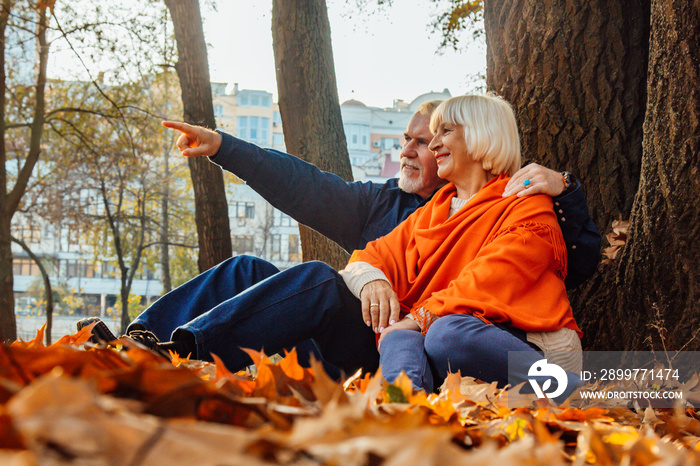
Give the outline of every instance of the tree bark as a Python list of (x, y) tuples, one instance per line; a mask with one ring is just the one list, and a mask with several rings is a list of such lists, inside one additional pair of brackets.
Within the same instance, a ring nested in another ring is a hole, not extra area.
[[(273, 0), (272, 21), (273, 46), (276, 66), (280, 111), (284, 129), (285, 143), (288, 151), (326, 171), (334, 173), (346, 180), (352, 180), (352, 175), (340, 110), (331, 44), (330, 27), (325, 0), (303, 0), (292, 2)], [(300, 235), (304, 261), (321, 260), (339, 270), (347, 264), (348, 256), (339, 246), (307, 227), (300, 225)], [(328, 206), (329, 210), (343, 206)]]
[(700, 33), (700, 1), (674, 2), (663, 0), (651, 0), (651, 32), (647, 89), (648, 95), (644, 128), (643, 155), (639, 188), (633, 206), (629, 239), (619, 259), (619, 269), (616, 275), (621, 286), (617, 294), (618, 302), (616, 318), (629, 330), (623, 333), (623, 344), (630, 348), (662, 348), (700, 350), (700, 338), (694, 338), (700, 330), (700, 244), (697, 239), (700, 235), (700, 130), (700, 53), (696, 44)]
[(610, 2), (574, 0), (553, 4), (525, 0), (514, 2), (486, 2), (485, 15), (489, 87), (504, 95), (515, 106), (526, 156), (555, 168), (565, 168), (580, 175), (586, 188), (592, 216), (603, 233), (618, 214), (631, 220), (628, 240), (619, 257), (571, 297), (576, 317), (584, 333), (584, 348), (599, 350), (700, 349), (700, 339), (694, 337), (700, 326), (698, 311), (698, 217), (700, 213), (698, 170), (700, 105), (699, 56), (695, 42), (700, 34), (700, 3), (654, 0), (650, 3), (619, 0)]
[(11, 227), (12, 213), (8, 210), (7, 201), (6, 144), (5, 111), (7, 86), (5, 68), (5, 55), (6, 31), (12, 2), (8, 0), (3, 0), (0, 15), (0, 38), (2, 38), (2, 47), (0, 47), (0, 162), (2, 166), (0, 170), (0, 342), (16, 340), (16, 323), (14, 309), (13, 276), (11, 241)]
[(648, 0), (567, 0), (560, 2), (543, 2), (536, 0), (486, 0), (484, 12), (487, 48), (487, 86), (511, 102), (516, 110), (524, 157), (554, 169), (571, 171), (581, 179), (587, 189), (587, 199), (595, 224), (603, 231), (620, 215), (628, 219), (639, 181), (643, 119), (645, 105), (649, 9)]
[[(164, 0), (173, 20), (179, 58), (176, 66), (181, 88), (185, 122), (213, 129), (217, 128), (214, 116), (206, 46), (198, 0)], [(201, 273), (233, 255), (227, 202), (221, 169), (204, 158), (193, 157), (188, 159), (195, 197), (195, 219), (197, 227), (199, 247), (199, 256), (198, 265)]]

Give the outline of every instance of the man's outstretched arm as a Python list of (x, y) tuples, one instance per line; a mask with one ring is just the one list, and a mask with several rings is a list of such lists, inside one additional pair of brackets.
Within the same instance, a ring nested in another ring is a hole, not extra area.
[(301, 223), (310, 227), (337, 243), (349, 252), (359, 247), (373, 194), (372, 186), (362, 183), (348, 183), (336, 175), (322, 171), (315, 166), (294, 156), (277, 151), (264, 149), (226, 134), (179, 122), (163, 121), (164, 126), (182, 132), (176, 144), (183, 156), (208, 156), (213, 162), (242, 179), (273, 206)]
[(541, 193), (550, 195), (553, 199), (554, 207), (567, 247), (568, 271), (565, 282), (567, 288), (575, 288), (591, 277), (596, 271), (600, 258), (600, 248), (601, 236), (590, 216), (581, 183), (577, 181), (570, 187), (566, 186), (562, 174), (533, 163), (516, 172), (507, 185), (503, 197), (515, 194), (521, 196)]

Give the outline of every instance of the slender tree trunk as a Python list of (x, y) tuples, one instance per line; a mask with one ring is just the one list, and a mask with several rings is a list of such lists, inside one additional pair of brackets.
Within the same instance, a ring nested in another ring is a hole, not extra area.
[(7, 202), (6, 144), (5, 116), (6, 94), (5, 52), (6, 30), (12, 3), (10, 0), (3, 0), (0, 15), (0, 142), (0, 193), (0, 342), (16, 339), (16, 322), (14, 312), (13, 274), (10, 229), (12, 216), (8, 209)]
[[(325, 0), (301, 0), (293, 2), (273, 0), (272, 25), (273, 41), (280, 107), (284, 130), (286, 147), (292, 153), (326, 171), (335, 173), (347, 180), (353, 180), (340, 111), (332, 51), (330, 29)], [(343, 268), (347, 262), (348, 256), (339, 246), (312, 230), (300, 225), (300, 234), (304, 261), (321, 260), (337, 268)], [(343, 206), (328, 206), (329, 210)]]
[[(184, 114), (184, 121), (190, 124), (199, 125), (212, 129), (217, 128), (214, 116), (206, 46), (198, 0), (165, 0), (173, 21), (179, 56), (176, 68), (181, 85)], [(204, 158), (194, 157), (188, 159), (195, 197), (195, 218), (197, 226), (199, 249), (198, 269), (202, 272), (232, 256), (232, 246), (227, 202), (221, 169)]]
[(163, 161), (164, 165), (163, 176), (164, 176), (163, 191), (161, 199), (161, 223), (159, 235), (160, 235), (160, 253), (161, 275), (161, 284), (163, 288), (162, 293), (168, 293), (172, 288), (170, 271), (169, 248), (169, 200), (170, 192), (169, 188), (170, 180), (170, 173), (169, 164), (170, 150), (164, 147)]
[(16, 339), (16, 322), (14, 312), (14, 299), (11, 242), (11, 221), (19, 206), (34, 168), (41, 152), (41, 139), (44, 123), (46, 74), (49, 50), (46, 34), (48, 20), (46, 3), (37, 6), (36, 35), (38, 50), (38, 71), (35, 89), (33, 116), (30, 128), (29, 146), (25, 160), (18, 173), (14, 186), (8, 192), (7, 175), (5, 170), (6, 156), (5, 147), (6, 137), (5, 118), (6, 92), (5, 57), (5, 42), (6, 28), (13, 1), (4, 0), (0, 14), (0, 74), (0, 162), (2, 166), (0, 170), (0, 340), (4, 341)]
[(487, 87), (502, 95), (515, 107), (522, 140), (524, 157), (554, 169), (574, 172), (583, 181), (589, 206), (596, 225), (603, 231), (620, 215), (628, 219), (639, 181), (645, 101), (648, 42), (649, 0), (570, 0), (543, 3), (538, 0), (485, 0), (484, 14), (487, 46)]
[(46, 345), (51, 345), (52, 341), (51, 335), (52, 331), (53, 301), (52, 287), (51, 286), (50, 277), (47, 271), (43, 265), (39, 257), (34, 254), (26, 243), (19, 239), (13, 237), (10, 239), (21, 247), (37, 265), (41, 273), (44, 284), (46, 303), (46, 333), (45, 331), (46, 339)]

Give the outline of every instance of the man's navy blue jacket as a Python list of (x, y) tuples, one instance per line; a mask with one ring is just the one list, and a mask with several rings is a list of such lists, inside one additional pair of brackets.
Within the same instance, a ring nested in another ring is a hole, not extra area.
[[(391, 179), (383, 184), (368, 182), (347, 182), (336, 175), (322, 171), (315, 166), (296, 157), (276, 150), (264, 149), (222, 132), (222, 144), (217, 154), (209, 159), (243, 180), (274, 207), (339, 244), (346, 252), (364, 248), (366, 244), (388, 233), (426, 201), (417, 195), (404, 192), (399, 188), (397, 179)], [(595, 272), (600, 256), (600, 235), (590, 217), (582, 188), (579, 183), (576, 189), (562, 196), (553, 198), (555, 211), (567, 246), (568, 261), (567, 288), (577, 287)]]

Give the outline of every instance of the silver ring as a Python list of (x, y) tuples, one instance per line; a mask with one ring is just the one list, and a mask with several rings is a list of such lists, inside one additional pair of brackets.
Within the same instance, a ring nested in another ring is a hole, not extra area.
[(528, 187), (532, 184), (530, 180), (528, 179), (527, 179), (523, 181), (523, 185), (527, 188)]

